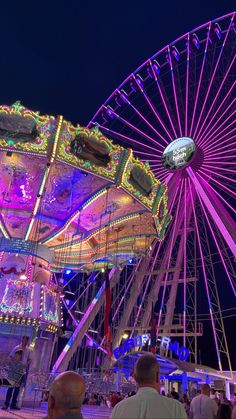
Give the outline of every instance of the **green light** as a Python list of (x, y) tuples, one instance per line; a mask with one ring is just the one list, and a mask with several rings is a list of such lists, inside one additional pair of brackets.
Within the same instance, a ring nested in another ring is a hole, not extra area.
[(85, 165), (87, 167), (91, 166), (91, 164), (88, 160), (87, 162), (86, 160)]
[(13, 140), (9, 140), (7, 141), (8, 145), (12, 146), (10, 145), (14, 145), (14, 141)]

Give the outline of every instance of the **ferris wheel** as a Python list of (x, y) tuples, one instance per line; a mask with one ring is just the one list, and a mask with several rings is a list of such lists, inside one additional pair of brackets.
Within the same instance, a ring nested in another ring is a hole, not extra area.
[[(209, 346), (215, 346), (215, 362), (220, 370), (232, 370), (230, 353), (228, 347), (222, 309), (230, 294), (234, 299), (236, 292), (235, 258), (236, 254), (236, 175), (235, 75), (236, 29), (235, 13), (231, 13), (218, 19), (208, 22), (189, 32), (163, 48), (135, 71), (114, 91), (88, 124), (89, 129), (95, 127), (106, 136), (132, 149), (137, 156), (146, 162), (161, 182), (168, 186), (168, 205), (172, 218), (164, 240), (151, 246), (149, 256), (136, 259), (131, 258), (122, 273), (117, 267), (109, 273), (111, 292), (112, 343), (115, 349), (125, 340), (150, 331), (153, 306), (156, 312), (158, 336), (178, 339), (179, 343), (188, 349), (190, 356), (188, 360), (199, 364), (198, 340), (203, 334), (202, 319), (207, 320), (212, 332), (209, 336)], [(52, 368), (56, 371), (61, 371), (68, 366), (95, 369), (106, 360), (103, 333), (105, 306), (105, 290), (97, 271), (89, 275), (84, 274), (73, 283), (73, 272), (64, 287), (66, 295), (73, 294), (73, 301), (65, 298), (65, 305), (73, 324), (73, 335)]]
[(236, 91), (235, 86), (236, 26), (235, 13), (231, 13), (204, 24), (180, 37), (159, 51), (128, 76), (99, 109), (88, 125), (89, 129), (95, 126), (107, 136), (133, 150), (138, 157), (146, 161), (159, 179), (168, 185), (169, 208), (173, 216), (165, 240), (154, 247), (149, 260), (139, 262), (136, 274), (132, 273), (127, 286), (127, 298), (123, 296), (117, 312), (117, 301), (114, 297), (113, 318), (117, 345), (121, 340), (125, 330), (132, 336), (136, 330), (145, 330), (149, 326), (153, 302), (158, 313), (157, 329), (159, 334), (181, 337), (184, 346), (188, 346), (195, 362), (197, 361), (197, 337), (203, 333), (198, 320), (197, 307), (206, 299), (219, 369), (232, 369), (221, 308), (221, 298), (225, 298), (224, 292), (218, 291), (223, 282), (236, 295), (235, 259), (236, 255), (236, 126), (235, 115)]

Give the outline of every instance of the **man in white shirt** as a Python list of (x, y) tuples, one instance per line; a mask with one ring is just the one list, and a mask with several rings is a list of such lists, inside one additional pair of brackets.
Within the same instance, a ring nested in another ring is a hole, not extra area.
[(192, 419), (216, 419), (217, 415), (218, 407), (216, 401), (211, 399), (210, 396), (210, 386), (207, 384), (203, 384), (201, 388), (201, 394), (195, 397), (192, 401), (190, 405), (190, 413), (189, 418)]
[(139, 358), (136, 364), (135, 369), (134, 377), (139, 387), (137, 394), (118, 403), (114, 408), (110, 419), (188, 419), (183, 406), (183, 405), (177, 401), (166, 397), (159, 394), (160, 388), (159, 375), (159, 365), (154, 355), (150, 354), (145, 354)]

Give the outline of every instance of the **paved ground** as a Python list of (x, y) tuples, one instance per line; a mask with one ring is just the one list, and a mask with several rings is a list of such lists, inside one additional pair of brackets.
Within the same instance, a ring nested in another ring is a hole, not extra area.
[[(45, 417), (46, 413), (46, 407), (41, 407), (43, 408), (39, 410), (38, 408), (32, 409), (27, 408), (27, 409), (22, 408), (22, 409), (18, 411), (14, 411), (8, 410), (9, 411), (4, 411), (0, 409), (0, 419), (41, 419)], [(111, 410), (105, 407), (93, 406), (83, 406), (82, 411), (84, 419), (109, 419), (109, 418), (111, 414)]]

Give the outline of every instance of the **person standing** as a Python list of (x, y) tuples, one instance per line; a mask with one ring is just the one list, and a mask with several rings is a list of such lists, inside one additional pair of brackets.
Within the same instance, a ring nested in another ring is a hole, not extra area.
[(219, 406), (217, 415), (217, 419), (231, 419), (231, 415), (232, 411), (231, 406), (229, 403), (222, 402), (220, 406)]
[(232, 415), (231, 419), (236, 419), (236, 404), (235, 404), (232, 411)]
[(25, 386), (30, 365), (31, 359), (31, 351), (28, 345), (29, 340), (29, 336), (24, 336), (23, 335), (21, 344), (14, 347), (9, 356), (9, 364), (10, 364), (15, 361), (14, 360), (16, 352), (21, 351), (22, 351), (22, 361), (21, 361), (24, 369), (24, 373), (21, 380), (19, 384), (19, 386), (13, 387), (8, 388), (4, 405), (2, 408), (3, 410), (7, 410), (9, 406), (10, 400), (11, 402), (10, 408), (13, 410), (20, 410), (20, 409), (17, 405), (17, 401), (21, 385)]
[(210, 398), (210, 386), (207, 384), (203, 384), (201, 388), (201, 394), (195, 397), (192, 401), (190, 405), (190, 410), (189, 419), (216, 419), (217, 417), (218, 407), (216, 402)]
[(140, 419), (138, 418), (147, 419), (187, 419), (186, 413), (182, 404), (176, 400), (168, 398), (159, 394), (160, 388), (160, 378), (159, 365), (154, 355), (149, 353), (144, 355), (139, 358), (135, 366), (135, 372), (134, 377), (139, 387), (137, 394), (118, 403), (114, 408), (110, 419)]

